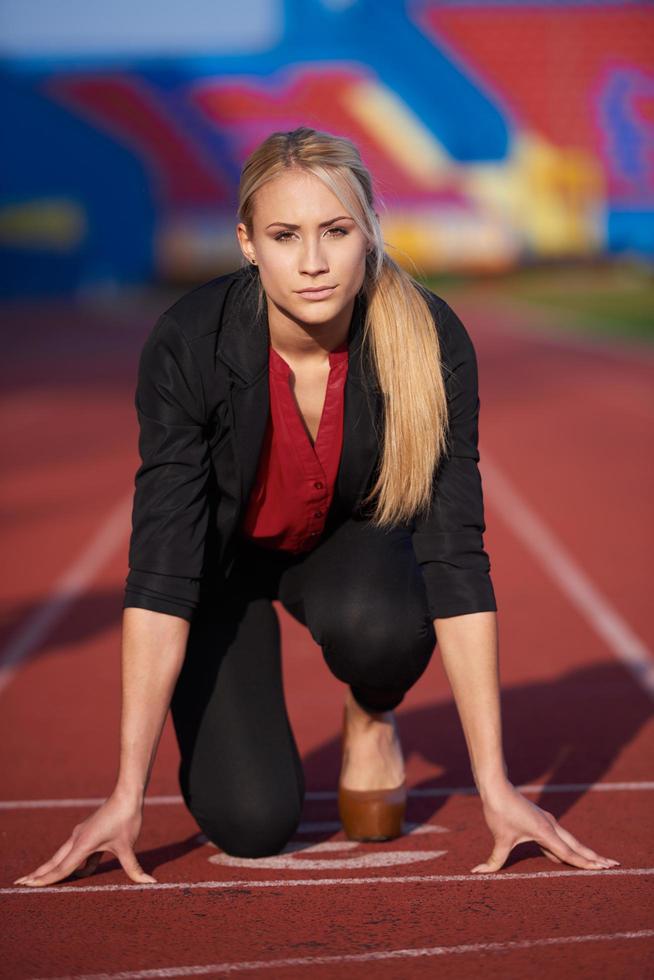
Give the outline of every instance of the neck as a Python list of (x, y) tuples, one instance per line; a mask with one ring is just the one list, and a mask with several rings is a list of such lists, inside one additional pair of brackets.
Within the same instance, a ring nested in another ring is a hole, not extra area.
[(285, 314), (266, 297), (270, 340), (272, 346), (281, 356), (300, 361), (315, 361), (328, 357), (329, 352), (340, 346), (348, 338), (354, 307), (354, 299), (331, 320), (318, 324), (306, 324)]

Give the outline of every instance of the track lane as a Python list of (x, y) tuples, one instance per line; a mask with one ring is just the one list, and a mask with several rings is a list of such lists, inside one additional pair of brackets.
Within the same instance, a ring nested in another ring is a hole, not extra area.
[[(44, 895), (11, 894), (11, 933), (18, 938), (9, 953), (19, 977), (194, 964), (278, 959), (304, 953), (355, 954), (364, 949), (459, 947), (472, 938), (482, 944), (651, 928), (651, 877), (603, 872), (603, 880), (573, 875), (542, 878), (321, 887), (232, 887), (210, 892), (95, 893), (73, 896), (81, 881)], [(482, 381), (482, 473), (485, 449), (645, 641), (653, 640), (642, 584), (647, 541), (643, 536), (645, 475), (640, 450), (645, 427), (642, 390), (629, 382), (653, 374), (649, 366), (614, 363), (599, 372), (597, 356), (502, 334), (490, 310), (470, 321), (462, 304), (454, 305), (476, 338)], [(497, 513), (487, 493), (487, 539), (498, 594), (507, 757), (513, 782), (562, 783), (648, 779), (654, 739), (650, 705), (632, 678)], [(118, 550), (1, 695), (0, 764), (5, 774), (4, 799), (105, 796), (115, 771), (118, 727), (120, 598), (126, 563)], [(11, 490), (11, 502), (32, 501), (12, 535), (12, 551), (21, 558), (8, 584), (14, 626), (26, 615), (19, 597), (38, 603), (90, 536), (134, 460), (135, 427), (125, 414), (101, 413), (108, 448), (104, 464), (91, 471), (97, 445), (40, 472), (35, 466), (43, 436), (34, 420), (19, 482)], [(288, 706), (312, 791), (334, 790), (338, 773), (341, 686), (328, 672), (307, 632), (280, 609)], [(418, 790), (470, 784), (469, 762), (442, 666), (437, 656), (398, 713), (410, 784)], [(650, 866), (651, 840), (644, 820), (651, 805), (648, 793), (589, 793), (582, 790), (542, 798), (573, 833), (633, 868)], [(640, 969), (651, 939), (478, 952), (403, 961), (403, 975), (463, 976), (483, 956), (485, 973), (530, 962), (531, 976), (556, 968), (577, 972), (599, 964), (605, 976), (617, 976), (625, 954)], [(227, 876), (274, 880), (276, 870), (221, 868), (207, 861), (216, 850), (197, 841), (197, 827), (182, 807), (147, 808), (139, 852), (147, 869), (169, 883)], [(411, 797), (410, 818), (448, 827), (428, 848), (447, 852), (423, 863), (427, 874), (465, 874), (490, 848), (476, 797)], [(82, 816), (78, 808), (3, 812), (3, 846), (8, 882), (47, 857)], [(168, 720), (150, 785), (151, 794), (176, 795), (177, 746)], [(532, 845), (515, 851), (508, 872), (538, 873), (555, 868)], [(334, 820), (334, 798), (306, 801), (306, 820)], [(89, 886), (125, 882), (117, 863), (107, 856)], [(67, 521), (51, 520), (71, 480), (81, 487)], [(306, 976), (307, 966), (262, 968), (262, 976)], [(395, 851), (426, 850), (425, 838), (393, 842)], [(112, 384), (122, 385), (132, 360), (112, 365)], [(379, 961), (374, 972), (397, 977), (397, 963)], [(39, 927), (26, 948), (25, 925), (29, 914)], [(65, 432), (80, 400), (54, 426)], [(47, 510), (44, 494), (51, 478), (58, 489)], [(348, 972), (363, 976), (369, 965), (348, 962)], [(109, 926), (105, 947), (88, 940)], [(326, 977), (334, 966), (312, 964), (312, 972)], [(298, 877), (299, 851), (284, 878)], [(341, 869), (338, 874), (353, 878), (362, 871)], [(75, 379), (62, 372), (62, 391)]]

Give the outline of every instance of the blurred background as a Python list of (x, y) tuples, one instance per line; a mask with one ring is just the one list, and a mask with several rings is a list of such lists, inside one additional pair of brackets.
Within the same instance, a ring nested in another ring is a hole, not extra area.
[(147, 0), (0, 0), (1, 91), (5, 125), (0, 204), (1, 294), (3, 298), (125, 296), (124, 288), (163, 287), (177, 292), (240, 264), (234, 228), (239, 172), (245, 157), (271, 132), (307, 125), (352, 137), (374, 177), (387, 250), (414, 274), (440, 282), (474, 282), (536, 304), (567, 308), (577, 329), (650, 335), (654, 240), (654, 7), (643, 2), (492, 2), (407, 0), (185, 0), (184, 4)]
[[(506, 755), (514, 784), (529, 784), (583, 842), (623, 862), (631, 878), (603, 878), (596, 891), (514, 891), (504, 883), (475, 892), (416, 894), (410, 902), (430, 912), (407, 923), (377, 895), (352, 896), (347, 929), (313, 894), (286, 905), (278, 890), (265, 908), (247, 889), (229, 891), (230, 918), (216, 930), (217, 898), (139, 906), (125, 932), (125, 895), (112, 891), (72, 906), (58, 895), (40, 896), (39, 915), (19, 892), (2, 962), (5, 976), (142, 976), (136, 970), (207, 961), (320, 952), (321, 917), (329, 943), (356, 950), (422, 945), (434, 922), (439, 942), (537, 935), (568, 936), (605, 929), (629, 937), (650, 916), (651, 828), (654, 669), (651, 585), (654, 467), (654, 8), (653, 2), (496, 2), (477, 0), (0, 0), (0, 93), (4, 124), (0, 190), (0, 316), (5, 337), (0, 364), (3, 473), (0, 489), (4, 561), (0, 575), (0, 804), (7, 885), (52, 855), (80, 815), (112, 791), (119, 739), (121, 615), (139, 441), (134, 397), (140, 349), (159, 316), (181, 293), (242, 263), (235, 233), (238, 179), (245, 157), (271, 132), (307, 125), (352, 138), (373, 176), (387, 252), (453, 306), (474, 339), (479, 364), (481, 462), (487, 525), (485, 537), (499, 609)], [(487, 855), (476, 801), (457, 789), (473, 783), (466, 748), (439, 656), (399, 710), (414, 820), (438, 817), (443, 871), (459, 874)], [(307, 777), (309, 819), (335, 822), (343, 686), (327, 669), (308, 631), (276, 604), (283, 640), (286, 696)], [(168, 718), (149, 786), (150, 816), (141, 845), (146, 871), (187, 882), (234, 872), (211, 865), (178, 793), (176, 741)], [(588, 944), (569, 943), (565, 961), (544, 948), (525, 952), (537, 976), (588, 976)], [(622, 940), (595, 952), (601, 977), (651, 976)], [(485, 949), (461, 967), (461, 977), (493, 969)], [(117, 863), (106, 854), (98, 884), (124, 880)], [(540, 852), (515, 870), (546, 867)], [(94, 914), (107, 943), (89, 943), (95, 924)]]

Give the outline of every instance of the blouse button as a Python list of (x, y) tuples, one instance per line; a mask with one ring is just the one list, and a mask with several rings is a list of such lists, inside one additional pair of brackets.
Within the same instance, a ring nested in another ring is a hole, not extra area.
[(322, 510), (319, 510), (314, 513), (314, 516), (318, 518), (324, 515)]
[(323, 482), (319, 481), (318, 481), (314, 483), (314, 487), (317, 489), (322, 489), (324, 485)]

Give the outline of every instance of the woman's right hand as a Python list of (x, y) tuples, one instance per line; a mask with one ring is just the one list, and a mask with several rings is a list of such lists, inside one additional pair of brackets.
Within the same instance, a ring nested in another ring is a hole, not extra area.
[(104, 852), (109, 851), (116, 856), (129, 878), (138, 883), (155, 883), (156, 879), (144, 872), (134, 854), (134, 846), (142, 825), (142, 801), (115, 792), (89, 817), (74, 827), (70, 836), (50, 859), (35, 869), (32, 873), (18, 879), (13, 883), (39, 887), (51, 884), (72, 875), (76, 877), (86, 877), (94, 872)]

